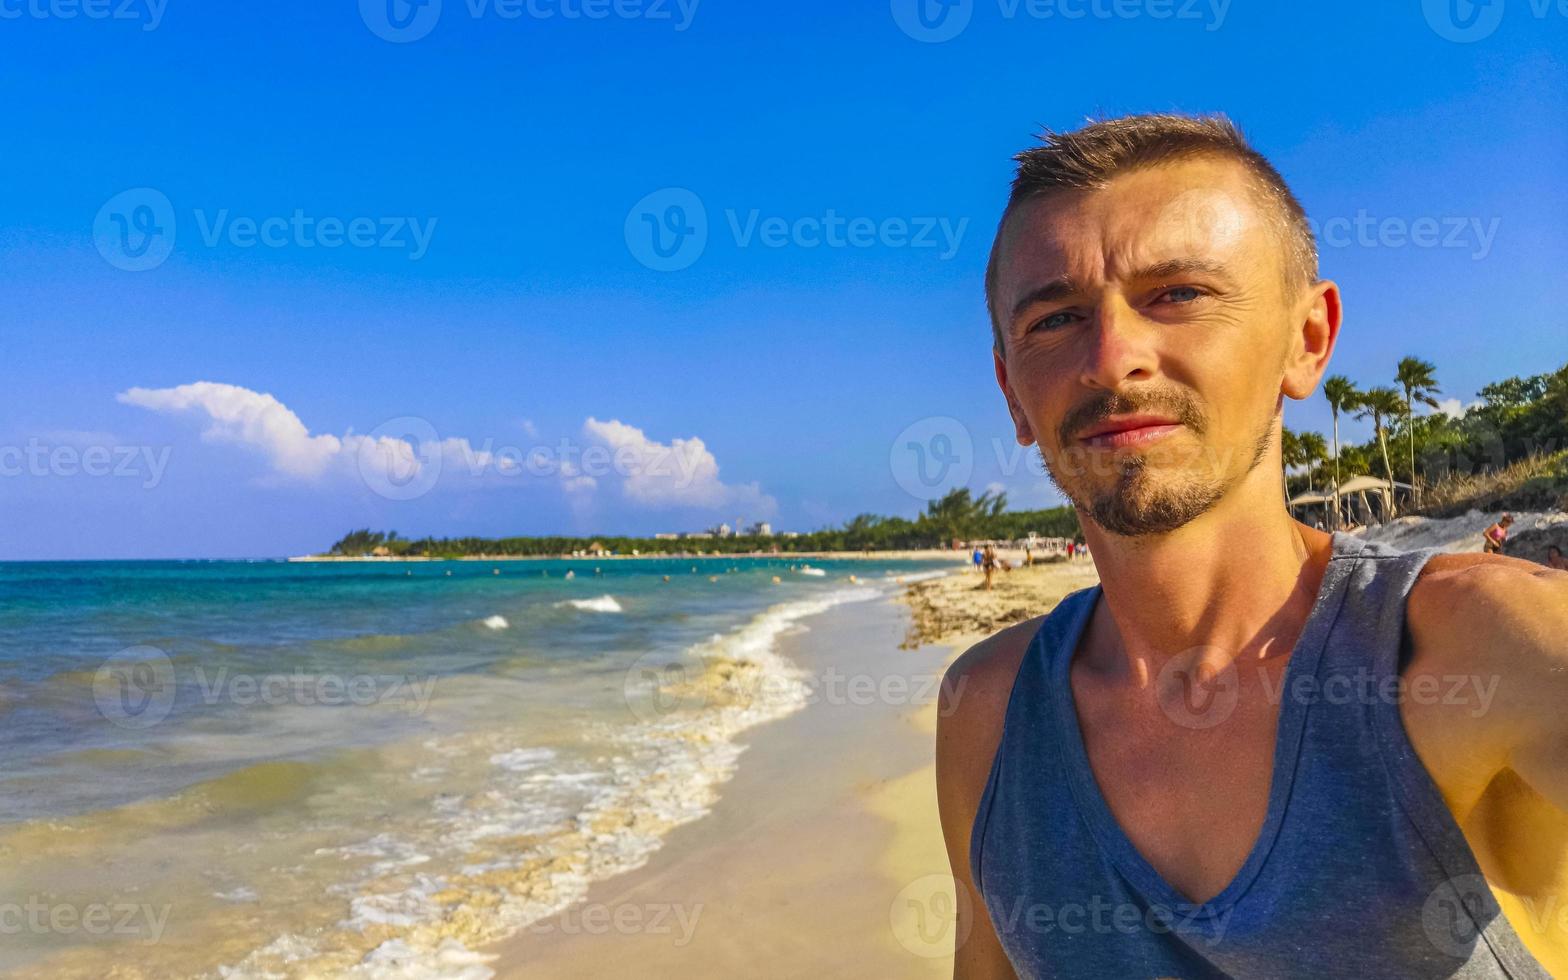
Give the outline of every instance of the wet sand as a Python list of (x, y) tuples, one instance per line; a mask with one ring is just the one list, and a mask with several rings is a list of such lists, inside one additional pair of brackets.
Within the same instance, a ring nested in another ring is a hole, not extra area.
[(883, 602), (843, 606), (809, 620), (810, 631), (784, 639), (784, 653), (810, 675), (816, 697), (805, 709), (750, 732), (738, 770), (707, 817), (675, 830), (646, 866), (592, 887), (586, 902), (487, 949), (499, 977), (595, 978), (612, 974), (645, 977), (950, 977), (953, 891), (936, 810), (932, 753), (937, 687), (946, 665), (973, 642), (1015, 620), (1046, 613), (1063, 595), (1097, 581), (1091, 561), (1081, 560), (998, 574), (993, 592), (980, 591), (978, 574), (966, 573), (911, 586), (902, 604)]

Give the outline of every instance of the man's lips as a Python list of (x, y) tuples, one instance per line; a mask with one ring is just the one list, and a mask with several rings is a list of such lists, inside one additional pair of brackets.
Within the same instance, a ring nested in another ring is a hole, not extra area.
[(1093, 448), (1119, 448), (1149, 444), (1165, 437), (1181, 428), (1181, 424), (1167, 417), (1155, 416), (1130, 416), (1119, 419), (1113, 419), (1095, 426), (1079, 438), (1080, 443)]

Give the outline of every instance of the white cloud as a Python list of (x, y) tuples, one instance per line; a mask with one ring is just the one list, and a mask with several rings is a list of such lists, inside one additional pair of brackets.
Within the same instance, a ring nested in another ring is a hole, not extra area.
[(718, 462), (699, 437), (673, 439), (668, 445), (649, 438), (643, 430), (617, 420), (601, 421), (591, 416), (583, 426), (584, 435), (610, 449), (610, 473), (620, 478), (620, 492), (627, 501), (652, 509), (687, 507), (706, 509), (742, 508), (749, 517), (764, 518), (774, 516), (778, 504), (755, 483), (729, 485), (720, 480)]
[[(706, 509), (739, 508), (750, 518), (765, 519), (776, 514), (777, 503), (754, 483), (733, 485), (720, 481), (718, 463), (700, 438), (676, 439), (667, 445), (649, 439), (642, 430), (617, 420), (601, 421), (591, 417), (584, 423), (585, 446), (580, 457), (557, 456), (542, 447), (496, 447), (490, 439), (477, 448), (463, 437), (441, 438), (426, 420), (410, 417), (385, 422), (369, 434), (312, 434), (301, 419), (272, 395), (229, 384), (198, 382), (170, 388), (132, 388), (116, 396), (120, 402), (165, 414), (194, 413), (205, 417), (204, 440), (243, 446), (260, 453), (275, 473), (291, 479), (312, 481), (328, 477), (357, 477), (378, 491), (403, 500), (430, 490), (440, 478), (520, 484), (553, 477), (573, 506), (588, 507), (601, 487), (617, 487), (624, 501), (645, 509), (688, 507)], [(531, 421), (522, 422), (529, 437), (538, 435)]]
[(1473, 401), (1468, 405), (1462, 405), (1459, 398), (1449, 398), (1439, 402), (1431, 414), (1445, 414), (1456, 419), (1461, 418), (1470, 410), (1480, 406), (1484, 403), (1480, 400)]

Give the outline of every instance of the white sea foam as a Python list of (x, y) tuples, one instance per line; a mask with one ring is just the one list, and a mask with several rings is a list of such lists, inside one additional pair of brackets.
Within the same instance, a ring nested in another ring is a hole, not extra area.
[[(613, 754), (577, 759), (540, 746), (516, 746), (488, 753), (494, 776), (482, 791), (436, 797), (417, 845), (382, 832), (356, 845), (316, 852), (379, 859), (359, 877), (328, 889), (349, 898), (350, 914), (339, 926), (359, 935), (377, 925), (407, 932), (372, 949), (347, 975), (383, 980), (422, 980), (435, 977), (486, 980), (493, 975), (487, 956), (438, 931), (442, 919), (451, 915), (453, 891), (473, 891), (472, 904), (491, 910), (485, 925), (469, 942), (495, 941), (584, 901), (591, 883), (643, 866), (673, 828), (703, 817), (717, 799), (719, 786), (732, 776), (743, 748), (735, 738), (754, 726), (798, 711), (810, 701), (806, 676), (776, 649), (778, 639), (806, 618), (841, 604), (877, 598), (885, 592), (869, 586), (770, 607), (739, 628), (685, 651), (691, 660), (745, 661), (755, 668), (745, 677), (767, 695), (698, 706), (634, 725), (597, 722), (589, 729)], [(533, 874), (542, 864), (549, 873), (527, 889), (490, 886), (474, 881), (472, 874)], [(425, 740), (424, 748), (443, 756), (463, 755), (463, 736)], [(539, 841), (522, 849), (495, 844), (522, 837)]]
[(822, 569), (816, 568), (809, 566), (802, 566), (799, 570), (800, 574), (809, 576), (822, 577), (826, 575), (826, 571)]
[(547, 748), (519, 748), (507, 752), (490, 755), (490, 762), (512, 772), (523, 772), (533, 769), (556, 758), (556, 752)]
[(927, 572), (907, 573), (888, 572), (884, 578), (894, 579), (903, 584), (911, 584), (946, 577), (953, 573), (947, 570), (936, 570)]
[(622, 607), (613, 596), (607, 594), (598, 597), (587, 599), (572, 599), (557, 603), (556, 607), (569, 607), (584, 611), (606, 613), (619, 613), (623, 611)]
[(392, 940), (380, 945), (346, 975), (353, 977), (372, 977), (378, 980), (487, 980), (495, 974), (486, 964), (497, 958), (494, 954), (483, 954), (468, 949), (455, 939), (446, 939), (436, 950), (426, 951), (417, 950), (401, 940)]
[(493, 615), (483, 620), (483, 625), (493, 630), (503, 630), (509, 628), (510, 624), (503, 616), (497, 615)]

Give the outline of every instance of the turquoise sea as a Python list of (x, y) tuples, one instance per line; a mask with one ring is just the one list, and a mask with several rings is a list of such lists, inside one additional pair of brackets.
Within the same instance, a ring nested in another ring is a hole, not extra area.
[(0, 564), (0, 932), (0, 969), (35, 976), (323, 976), (487, 976), (476, 948), (580, 900), (589, 883), (644, 863), (670, 829), (703, 816), (740, 760), (744, 731), (806, 705), (814, 684), (779, 653), (777, 640), (831, 606), (888, 598), (912, 578), (948, 570), (951, 562), (711, 558), (416, 562), (117, 562)]

